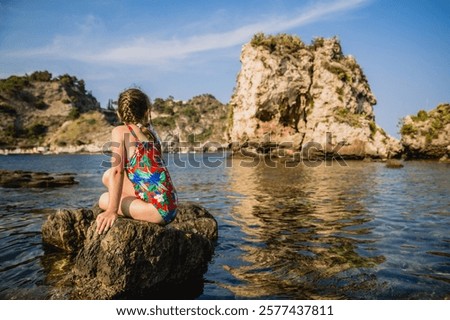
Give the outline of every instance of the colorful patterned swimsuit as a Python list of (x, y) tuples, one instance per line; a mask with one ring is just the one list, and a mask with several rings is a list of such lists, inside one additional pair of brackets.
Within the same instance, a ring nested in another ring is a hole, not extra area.
[(155, 207), (166, 223), (170, 223), (175, 218), (177, 211), (177, 194), (161, 154), (161, 146), (159, 137), (151, 126), (148, 127), (155, 141), (140, 141), (130, 125), (126, 124), (136, 141), (136, 148), (131, 158), (126, 160), (126, 168), (127, 175), (134, 187), (136, 197), (155, 206)]

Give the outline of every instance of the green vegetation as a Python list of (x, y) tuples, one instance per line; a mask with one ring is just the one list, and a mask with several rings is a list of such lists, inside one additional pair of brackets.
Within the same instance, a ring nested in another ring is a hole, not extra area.
[(170, 117), (160, 117), (152, 119), (152, 124), (156, 127), (161, 127), (167, 129), (174, 129), (176, 126), (175, 119), (176, 118), (168, 116)]
[(80, 113), (78, 109), (79, 108), (73, 107), (72, 108), (69, 113), (68, 115), (68, 119), (70, 120), (74, 120), (79, 118), (80, 117)]
[(328, 70), (330, 72), (336, 75), (342, 81), (348, 83), (352, 83), (353, 79), (351, 75), (352, 74), (347, 73), (347, 71), (340, 65), (336, 63), (333, 63), (331, 64), (327, 62), (325, 63), (324, 64), (324, 68)]
[(211, 127), (210, 127), (205, 130), (205, 131), (200, 134), (196, 135), (196, 140), (200, 142), (204, 142), (205, 141), (212, 135), (213, 131)]
[(369, 126), (371, 134), (371, 135), (372, 140), (377, 132), (377, 127), (374, 121), (370, 121), (369, 124)]
[(34, 104), (37, 109), (42, 110), (47, 109), (48, 107), (48, 105), (42, 100), (37, 101), (35, 104)]
[(186, 116), (187, 117), (193, 122), (198, 122), (200, 119), (200, 115), (195, 107), (194, 107), (190, 105), (185, 105), (187, 106), (183, 106), (180, 112), (181, 114)]
[(0, 80), (0, 91), (2, 91), (8, 94), (16, 96), (27, 87), (31, 84), (30, 83), (27, 77), (15, 76), (11, 76), (6, 79), (4, 79)]
[(32, 138), (38, 138), (46, 134), (48, 127), (45, 125), (41, 123), (35, 123), (33, 124), (27, 128), (27, 134)]
[(325, 42), (325, 39), (322, 37), (317, 37), (313, 39), (312, 43), (312, 47), (316, 50), (319, 48), (323, 47)]
[(85, 94), (86, 94), (85, 83), (83, 79), (78, 80), (77, 77), (68, 75), (69, 74), (65, 74), (60, 76), (56, 79), (66, 88), (70, 88), (74, 87), (78, 89), (80, 93)]
[(423, 110), (419, 110), (416, 116), (411, 116), (411, 118), (414, 122), (421, 121), (426, 121), (428, 118), (428, 114), (427, 112)]
[(52, 75), (50, 72), (46, 71), (37, 71), (28, 76), (28, 77), (30, 81), (35, 81), (50, 82), (52, 79)]
[(349, 109), (344, 107), (340, 107), (335, 110), (335, 112), (334, 116), (337, 121), (341, 123), (345, 123), (353, 127), (361, 127), (361, 120), (363, 119), (362, 115), (351, 113)]
[(431, 143), (433, 139), (437, 139), (442, 131), (450, 122), (450, 104), (442, 104), (429, 112), (427, 112), (424, 110), (419, 110), (416, 116), (410, 116), (413, 123), (409, 123), (405, 124), (402, 120), (400, 123), (401, 126), (400, 133), (405, 136), (410, 135), (415, 135), (419, 134), (426, 139), (426, 143)]
[(181, 101), (177, 102), (173, 100), (173, 97), (170, 97), (166, 100), (165, 100), (161, 98), (155, 98), (155, 99), (152, 104), (152, 111), (173, 116), (175, 113), (174, 108), (177, 106), (181, 106), (182, 102)]
[(414, 135), (418, 133), (417, 129), (413, 126), (415, 125), (408, 123), (410, 124), (403, 124), (401, 127), (400, 131), (401, 135)]
[(20, 76), (13, 75), (5, 79), (0, 79), (0, 90), (8, 94), (16, 96), (23, 91), (23, 90), (31, 85), (31, 81), (52, 81), (52, 74), (47, 71), (36, 71), (30, 75)]
[(440, 104), (436, 109), (437, 114), (438, 112), (438, 116), (442, 121), (444, 126), (445, 125), (449, 123), (450, 123), (450, 104)]
[(17, 114), (17, 110), (13, 107), (9, 105), (4, 104), (0, 104), (0, 113), (12, 115), (16, 115)]
[(101, 113), (97, 111), (89, 111), (91, 112), (82, 113), (79, 118), (74, 120), (59, 130), (57, 131), (56, 135), (58, 138), (56, 142), (58, 146), (71, 145), (78, 145), (87, 143), (91, 143), (90, 139), (92, 138), (92, 135), (98, 132), (100, 128), (107, 126), (106, 121)]
[(227, 119), (228, 120), (227, 122), (228, 128), (230, 131), (233, 126), (234, 109), (233, 111), (234, 107), (234, 106), (230, 104), (228, 108)]
[(267, 49), (271, 53), (275, 51), (285, 53), (295, 53), (301, 49), (305, 48), (305, 44), (301, 40), (299, 37), (283, 33), (275, 35), (266, 35), (263, 33), (256, 33), (253, 37), (250, 43), (254, 47), (262, 47)]

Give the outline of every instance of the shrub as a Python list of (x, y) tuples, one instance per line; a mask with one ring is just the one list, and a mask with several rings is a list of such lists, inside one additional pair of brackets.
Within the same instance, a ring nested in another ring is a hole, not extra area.
[(194, 122), (198, 122), (200, 120), (200, 116), (197, 111), (193, 106), (187, 105), (186, 106), (182, 108), (180, 112)]
[(348, 73), (347, 73), (345, 69), (340, 66), (336, 64), (331, 64), (327, 62), (324, 65), (325, 69), (334, 74), (342, 81), (347, 83), (351, 83), (353, 80), (352, 76)]
[(426, 121), (428, 118), (428, 114), (427, 112), (423, 110), (419, 110), (416, 116), (411, 116), (411, 118), (414, 122), (421, 121)]
[(371, 134), (372, 139), (375, 135), (377, 131), (377, 127), (374, 121), (370, 121), (369, 124), (369, 125), (370, 130)]
[(341, 123), (345, 123), (353, 127), (361, 127), (361, 121), (362, 117), (360, 114), (356, 114), (352, 113), (349, 109), (344, 107), (340, 107), (335, 110), (335, 112), (334, 116), (337, 121)]
[(174, 129), (176, 126), (175, 119), (172, 117), (157, 117), (159, 118), (152, 119), (152, 121), (153, 125), (166, 128)]
[(52, 77), (52, 75), (50, 72), (46, 71), (36, 71), (29, 76), (29, 79), (32, 81), (40, 81), (47, 82), (51, 81)]
[(269, 50), (271, 53), (275, 51), (285, 51), (289, 53), (295, 52), (305, 47), (304, 43), (303, 43), (299, 37), (282, 33), (284, 34), (270, 35), (266, 35), (261, 32), (255, 34), (250, 42), (253, 47), (263, 47)]
[(313, 39), (312, 44), (313, 47), (316, 51), (319, 48), (324, 46), (324, 38), (322, 37), (317, 37)]
[(72, 86), (77, 80), (77, 78), (75, 77), (73, 77), (67, 74), (65, 74), (60, 76), (59, 75), (58, 79), (61, 83), (62, 85), (67, 87), (68, 86)]
[(96, 124), (96, 119), (90, 118), (91, 119), (87, 119), (86, 121), (89, 125), (93, 125)]
[(72, 107), (72, 109), (70, 111), (68, 115), (68, 119), (70, 120), (74, 120), (79, 118), (80, 117), (80, 113), (78, 109), (76, 107)]
[(24, 88), (30, 85), (29, 81), (26, 77), (16, 76), (10, 76), (10, 77), (6, 79), (0, 80), (0, 91), (3, 91), (9, 94), (16, 95), (21, 92)]
[(43, 110), (48, 108), (48, 105), (42, 100), (40, 100), (35, 103), (35, 107), (40, 110)]
[(197, 141), (202, 142), (209, 138), (212, 134), (213, 133), (211, 128), (206, 129), (203, 133), (202, 131), (202, 133), (197, 135), (196, 138)]
[(0, 104), (0, 113), (9, 114), (9, 115), (13, 115), (17, 114), (17, 110), (13, 107), (8, 105), (2, 104)]
[(39, 123), (35, 123), (30, 126), (27, 131), (29, 136), (36, 138), (41, 136), (45, 134), (46, 133), (48, 128), (46, 125)]
[(400, 130), (401, 135), (413, 135), (417, 134), (417, 129), (415, 128), (413, 124), (407, 123), (409, 124), (403, 124)]

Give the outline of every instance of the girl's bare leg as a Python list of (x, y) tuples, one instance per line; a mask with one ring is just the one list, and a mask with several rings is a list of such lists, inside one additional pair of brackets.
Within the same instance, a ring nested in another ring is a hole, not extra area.
[[(122, 194), (120, 202), (118, 214), (138, 220), (146, 221), (159, 224), (164, 222), (161, 216), (153, 205), (145, 202), (140, 199), (136, 198), (134, 190), (133, 185), (125, 174), (123, 185)], [(99, 207), (104, 210), (106, 210), (108, 206), (109, 202), (109, 192), (104, 192), (101, 196), (99, 200)], [(103, 176), (102, 181), (105, 186), (108, 187), (109, 179), (110, 169), (108, 169)]]

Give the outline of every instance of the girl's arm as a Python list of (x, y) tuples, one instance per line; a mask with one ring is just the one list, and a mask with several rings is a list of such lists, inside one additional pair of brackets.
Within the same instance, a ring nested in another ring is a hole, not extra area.
[(112, 226), (118, 215), (119, 208), (122, 192), (124, 176), (125, 151), (124, 144), (123, 133), (119, 126), (112, 130), (111, 149), (112, 154), (111, 165), (111, 172), (109, 176), (109, 202), (107, 210), (97, 216), (97, 227), (96, 231), (100, 234), (104, 231), (106, 231)]

